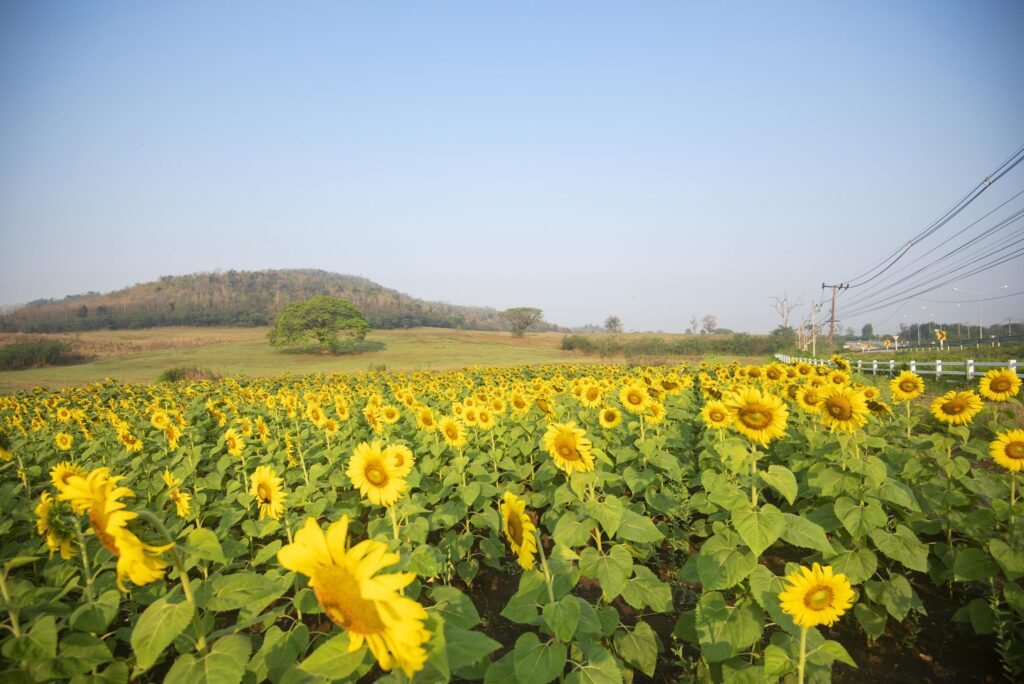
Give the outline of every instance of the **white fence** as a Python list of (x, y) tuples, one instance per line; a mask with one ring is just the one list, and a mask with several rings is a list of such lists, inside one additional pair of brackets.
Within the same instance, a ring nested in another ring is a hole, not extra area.
[[(934, 361), (897, 361), (893, 359), (880, 360), (858, 360), (850, 363), (858, 373), (875, 375), (884, 374), (895, 374), (905, 369), (923, 375), (930, 375), (938, 379), (945, 377), (954, 378), (959, 377), (971, 380), (991, 368), (1010, 368), (1017, 374), (1017, 360), (1013, 359), (1003, 362), (979, 362), (972, 360), (956, 362), (938, 360)], [(781, 354), (775, 354), (776, 359), (785, 363), (804, 363), (834, 367), (834, 363), (826, 359), (799, 358)]]

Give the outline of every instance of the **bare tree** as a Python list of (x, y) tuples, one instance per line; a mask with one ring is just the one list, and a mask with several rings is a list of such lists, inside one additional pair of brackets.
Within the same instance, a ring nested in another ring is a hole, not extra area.
[(803, 305), (803, 300), (799, 298), (791, 302), (788, 296), (788, 291), (785, 291), (781, 298), (777, 296), (771, 298), (773, 302), (771, 306), (778, 314), (781, 320), (781, 325), (784, 329), (790, 327), (789, 322), (792, 312), (797, 308)]
[(690, 317), (690, 327), (687, 332), (694, 334), (698, 333), (700, 329), (698, 318), (695, 315)]
[(542, 320), (542, 310), (530, 307), (515, 307), (502, 312), (501, 316), (507, 320), (512, 329), (512, 335), (516, 337), (523, 337), (527, 329), (532, 325)]
[(612, 333), (621, 333), (623, 330), (623, 325), (621, 319), (615, 315), (611, 315), (604, 321), (604, 326), (607, 332)]
[(710, 334), (714, 332), (717, 327), (717, 317), (711, 314), (705, 314), (702, 319), (702, 332), (705, 334)]

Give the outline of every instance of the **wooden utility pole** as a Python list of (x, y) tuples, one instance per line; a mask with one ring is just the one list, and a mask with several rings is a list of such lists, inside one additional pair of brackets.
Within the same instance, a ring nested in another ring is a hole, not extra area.
[(832, 300), (830, 316), (829, 343), (829, 355), (831, 356), (833, 352), (833, 346), (836, 318), (836, 303), (837, 291), (846, 288), (843, 284), (830, 285), (822, 284), (822, 289), (831, 288), (832, 292)]

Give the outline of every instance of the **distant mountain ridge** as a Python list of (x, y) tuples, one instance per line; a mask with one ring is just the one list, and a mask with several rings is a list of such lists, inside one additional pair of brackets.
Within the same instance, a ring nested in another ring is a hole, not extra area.
[[(172, 326), (219, 326), (252, 327), (272, 324), (278, 310), (290, 303), (319, 295), (339, 296), (349, 300), (361, 309), (373, 328), (404, 328), (422, 326), (492, 330), (509, 330), (498, 310), (485, 307), (472, 307), (425, 301), (380, 285), (364, 277), (338, 274), (316, 269), (278, 269), (255, 271), (232, 271), (160, 277), (157, 281), (136, 284), (113, 292), (70, 295), (59, 300), (37, 300), (0, 315), (0, 331), (33, 333)], [(558, 327), (543, 323), (535, 329), (553, 330)]]

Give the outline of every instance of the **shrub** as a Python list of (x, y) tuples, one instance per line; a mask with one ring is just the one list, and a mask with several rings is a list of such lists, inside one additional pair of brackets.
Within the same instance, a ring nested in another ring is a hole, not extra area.
[(179, 366), (171, 368), (163, 371), (157, 378), (157, 383), (172, 383), (184, 381), (191, 382), (204, 380), (215, 381), (223, 377), (219, 374), (206, 368), (198, 367)]
[(0, 347), (0, 370), (15, 370), (58, 365), (65, 365), (81, 361), (85, 358), (73, 350), (69, 342), (61, 340), (37, 339), (26, 339)]

